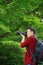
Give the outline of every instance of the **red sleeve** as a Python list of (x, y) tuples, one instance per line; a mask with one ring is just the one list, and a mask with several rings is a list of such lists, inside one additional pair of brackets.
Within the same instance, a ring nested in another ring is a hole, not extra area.
[(23, 42), (22, 42), (20, 46), (23, 47), (27, 47), (29, 43), (30, 45), (31, 41), (31, 38), (28, 39)]
[(36, 43), (36, 39), (32, 37), (29, 38), (20, 44), (21, 47), (28, 47), (30, 45), (28, 44)]

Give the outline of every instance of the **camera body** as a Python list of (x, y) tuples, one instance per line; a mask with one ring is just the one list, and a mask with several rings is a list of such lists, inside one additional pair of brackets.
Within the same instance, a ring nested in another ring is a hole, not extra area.
[(24, 35), (26, 38), (27, 34), (26, 32), (19, 32), (18, 30), (17, 35), (23, 34), (21, 35)]

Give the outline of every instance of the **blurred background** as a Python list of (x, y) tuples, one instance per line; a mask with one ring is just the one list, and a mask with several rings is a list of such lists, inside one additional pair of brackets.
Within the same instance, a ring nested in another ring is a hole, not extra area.
[[(26, 29), (28, 26), (32, 26), (36, 28), (36, 33), (39, 40), (43, 40), (43, 0), (0, 0), (0, 65), (23, 65), (24, 64), (24, 60), (25, 48), (23, 50), (20, 46), (21, 37), (15, 33), (17, 33), (17, 31), (21, 31), (22, 32), (26, 31)], [(41, 65), (43, 65), (42, 63)]]

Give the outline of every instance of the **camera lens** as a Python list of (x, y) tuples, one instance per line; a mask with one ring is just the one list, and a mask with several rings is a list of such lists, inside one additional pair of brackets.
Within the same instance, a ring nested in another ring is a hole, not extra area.
[(25, 36), (27, 36), (27, 33), (25, 32), (17, 32), (17, 35), (20, 35), (20, 33), (24, 35)]
[(20, 32), (17, 32), (17, 35), (20, 35)]

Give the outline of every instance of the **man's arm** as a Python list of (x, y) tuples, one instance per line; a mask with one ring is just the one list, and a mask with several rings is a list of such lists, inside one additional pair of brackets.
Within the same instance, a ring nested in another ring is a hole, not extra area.
[(21, 42), (22, 44), (25, 40), (25, 37), (23, 35)]
[(22, 46), (20, 47), (29, 47), (27, 46), (36, 44), (36, 39), (33, 37), (29, 37), (29, 38), (25, 40), (23, 37), (20, 45)]
[(30, 44), (30, 40), (26, 39), (25, 40), (25, 36), (21, 34), (22, 39), (21, 42), (20, 46), (23, 47), (27, 47), (28, 45), (29, 42)]
[(25, 37), (25, 36), (21, 34), (22, 39), (21, 42), (20, 46), (23, 47), (24, 47)]

